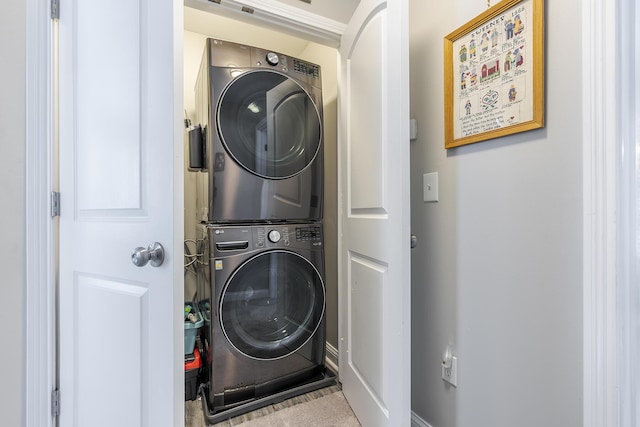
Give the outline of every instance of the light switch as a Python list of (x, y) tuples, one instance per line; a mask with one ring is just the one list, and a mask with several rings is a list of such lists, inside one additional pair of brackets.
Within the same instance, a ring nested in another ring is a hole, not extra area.
[(413, 141), (417, 139), (418, 131), (418, 127), (417, 120), (413, 118), (411, 119), (410, 120), (410, 140)]
[(423, 175), (423, 198), (424, 202), (438, 202), (438, 175), (437, 171), (432, 173), (428, 173)]

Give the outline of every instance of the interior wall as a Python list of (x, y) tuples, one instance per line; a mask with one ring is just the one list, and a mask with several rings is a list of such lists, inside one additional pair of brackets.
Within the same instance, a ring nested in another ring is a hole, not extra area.
[(0, 339), (3, 349), (0, 353), (0, 376), (2, 383), (0, 390), (0, 424), (8, 426), (20, 426), (23, 422), (22, 414), (24, 407), (24, 313), (25, 255), (25, 172), (25, 100), (26, 6), (23, 0), (5, 0), (0, 15), (0, 57), (3, 65), (0, 74), (0, 164), (0, 182), (2, 186), (0, 193), (0, 237), (0, 265), (2, 269), (2, 278), (0, 282)]
[[(336, 149), (337, 79), (337, 51), (331, 48), (260, 27), (221, 17), (190, 8), (185, 8), (185, 29), (194, 31), (185, 31), (184, 38), (184, 89), (186, 114), (191, 118), (195, 118), (195, 99), (194, 88), (207, 36), (254, 46), (264, 47), (317, 64), (321, 66), (323, 90), (325, 186), (324, 224), (325, 246), (325, 267), (327, 303), (326, 312), (327, 341), (337, 349), (337, 202), (337, 153)], [(187, 172), (185, 178), (185, 239), (194, 239), (196, 222), (195, 207), (195, 174)], [(195, 290), (194, 276), (190, 274), (185, 277), (185, 296), (191, 295)], [(185, 161), (188, 161), (188, 154), (185, 147)]]
[(337, 160), (337, 103), (338, 87), (337, 79), (338, 51), (315, 43), (309, 43), (304, 50), (300, 52), (299, 58), (322, 65), (324, 141), (324, 214), (323, 220), (326, 288), (327, 341), (337, 350), (338, 346), (338, 260), (338, 224), (337, 215), (338, 211), (337, 186), (338, 177)]
[[(568, 25), (581, 17), (581, 1), (545, 2), (546, 42), (546, 124), (545, 128), (448, 150), (444, 150), (443, 109), (443, 37), (485, 10), (486, 3), (469, 0), (438, 1), (410, 0), (411, 115), (418, 120), (419, 134), (411, 149), (412, 228), (418, 239), (418, 247), (412, 251), (412, 410), (433, 427), (463, 426), (522, 427), (545, 425), (582, 426), (582, 245), (581, 36), (580, 26)], [(458, 387), (452, 387), (441, 380), (440, 357), (449, 343), (458, 357)], [(439, 203), (422, 202), (422, 174), (439, 172)]]

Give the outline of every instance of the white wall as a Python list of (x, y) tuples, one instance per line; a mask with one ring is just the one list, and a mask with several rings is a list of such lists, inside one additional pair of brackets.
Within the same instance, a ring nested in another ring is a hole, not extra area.
[[(582, 424), (582, 252), (581, 55), (580, 0), (546, 3), (546, 128), (449, 150), (443, 149), (443, 37), (485, 10), (485, 2), (467, 0), (439, 1), (410, 0), (411, 74), (411, 115), (419, 121), (419, 137), (411, 147), (412, 227), (420, 243), (412, 253), (413, 411), (434, 427), (462, 426), (520, 427), (547, 426), (578, 426)], [(440, 378), (439, 359), (447, 344), (452, 344), (459, 359), (458, 388), (449, 387)], [(439, 172), (440, 203), (422, 203), (422, 173)]]
[(0, 244), (0, 340), (2, 347), (0, 354), (0, 422), (3, 426), (18, 426), (22, 424), (23, 396), (24, 342), (23, 335), (25, 318), (23, 313), (25, 230), (25, 179), (25, 73), (26, 69), (25, 56), (26, 49), (25, 26), (26, 8), (23, 0), (5, 0), (0, 15), (0, 56), (2, 63), (0, 70)]

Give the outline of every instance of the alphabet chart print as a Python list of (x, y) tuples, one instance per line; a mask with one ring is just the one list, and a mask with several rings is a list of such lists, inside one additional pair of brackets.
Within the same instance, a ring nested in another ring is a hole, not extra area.
[(514, 7), (484, 23), (457, 40), (453, 42), (453, 138), (458, 139), (533, 120), (533, 61), (532, 36), (533, 0), (524, 0)]

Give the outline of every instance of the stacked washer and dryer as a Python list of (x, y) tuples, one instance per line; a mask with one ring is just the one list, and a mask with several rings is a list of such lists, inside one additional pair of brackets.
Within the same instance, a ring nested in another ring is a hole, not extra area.
[(335, 376), (325, 369), (325, 293), (322, 219), (323, 209), (323, 144), (321, 74), (320, 66), (272, 51), (208, 38), (196, 85), (196, 114), (200, 125), (189, 134), (190, 170), (198, 173), (196, 179), (199, 251), (202, 255), (198, 275), (198, 299), (207, 321), (203, 336), (208, 374), (201, 393), (207, 421), (213, 423), (331, 383)]

